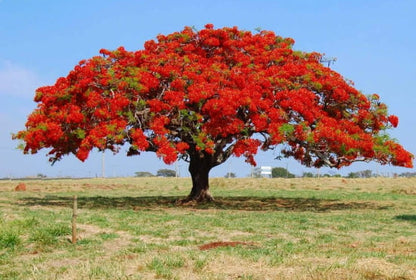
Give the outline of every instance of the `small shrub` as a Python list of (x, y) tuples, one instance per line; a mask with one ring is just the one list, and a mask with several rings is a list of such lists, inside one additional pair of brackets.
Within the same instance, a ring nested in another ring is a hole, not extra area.
[(31, 234), (30, 241), (31, 241), (35, 242), (40, 245), (50, 245), (54, 244), (58, 241), (58, 237), (65, 236), (71, 234), (71, 229), (69, 226), (60, 224), (55, 224), (57, 225), (48, 225), (45, 227), (40, 227), (35, 231)]
[(0, 232), (0, 249), (13, 249), (19, 245), (21, 244), (21, 239), (18, 233), (14, 231), (3, 230), (1, 231)]
[(47, 228), (47, 232), (52, 236), (57, 237), (63, 236), (71, 234), (71, 229), (69, 225), (57, 224), (58, 225), (54, 225)]
[(39, 245), (45, 246), (46, 245), (51, 245), (55, 243), (57, 241), (55, 237), (48, 233), (46, 230), (42, 229), (39, 229), (35, 231), (31, 234), (30, 241), (37, 243)]

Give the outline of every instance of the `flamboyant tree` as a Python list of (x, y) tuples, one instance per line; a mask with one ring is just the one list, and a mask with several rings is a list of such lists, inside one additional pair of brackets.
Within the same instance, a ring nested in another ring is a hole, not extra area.
[(319, 167), (324, 165), (339, 168), (355, 161), (377, 161), (383, 164), (411, 167), (413, 156), (385, 133), (386, 129), (398, 126), (398, 117), (388, 114), (386, 105), (380, 102), (376, 94), (366, 97), (339, 74), (321, 64), (322, 55), (314, 52), (310, 53), (292, 50), (294, 40), (280, 37), (269, 31), (262, 31), (256, 34), (233, 27), (216, 29), (210, 24), (198, 32), (187, 26), (183, 31), (157, 37), (157, 41), (151, 40), (146, 42), (143, 50), (132, 52), (121, 47), (114, 51), (101, 50), (100, 55), (80, 62), (67, 76), (59, 78), (54, 85), (41, 87), (36, 92), (37, 109), (28, 117), (25, 130), (18, 132), (13, 138), (24, 140), (24, 153), (36, 153), (39, 149), (49, 148), (50, 161), (54, 162), (71, 153), (83, 162), (93, 148), (118, 152), (121, 146), (127, 143), (127, 155), (136, 155), (144, 151), (154, 152), (169, 165), (179, 158), (189, 162), (189, 169), (192, 179), (192, 190), (187, 200), (210, 200), (208, 176), (211, 169), (224, 162), (231, 156), (244, 156), (250, 164), (255, 165), (254, 156), (259, 149), (266, 150), (280, 146), (284, 156), (293, 157), (305, 165)]

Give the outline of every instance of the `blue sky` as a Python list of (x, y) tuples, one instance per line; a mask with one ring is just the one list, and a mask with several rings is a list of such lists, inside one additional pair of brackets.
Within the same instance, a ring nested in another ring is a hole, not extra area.
[[(180, 30), (185, 26), (195, 26), (198, 30), (208, 23), (213, 23), (216, 27), (237, 26), (241, 29), (254, 31), (257, 27), (273, 31), (279, 35), (296, 39), (295, 49), (305, 51), (317, 51), (338, 59), (331, 67), (346, 78), (355, 82), (355, 86), (365, 94), (378, 93), (389, 108), (390, 113), (397, 115), (400, 120), (399, 127), (389, 133), (415, 155), (416, 120), (414, 116), (416, 101), (414, 81), (416, 76), (416, 19), (413, 14), (416, 9), (416, 2), (412, 0), (367, 0), (332, 1), (314, 0), (297, 1), (263, 0), (160, 1), (135, 1), (129, 0), (101, 1), (0, 0), (0, 177), (32, 176), (41, 173), (50, 176), (100, 176), (102, 172), (102, 155), (94, 152), (84, 164), (70, 155), (51, 167), (44, 153), (33, 155), (23, 155), (15, 148), (18, 143), (11, 140), (11, 133), (23, 129), (26, 117), (37, 106), (33, 101), (34, 91), (39, 86), (53, 84), (58, 77), (65, 76), (80, 60), (96, 55), (101, 48), (114, 49), (121, 45), (130, 50), (141, 49), (146, 40), (153, 39), (159, 34), (165, 34)], [(105, 154), (105, 176), (132, 176), (135, 171), (148, 171), (153, 173), (162, 168), (175, 169), (175, 165), (166, 167), (153, 153), (146, 153), (136, 157), (126, 157), (122, 150), (119, 155)], [(274, 160), (276, 153), (260, 153), (256, 158), (259, 165), (288, 167), (291, 172), (299, 175), (303, 172), (317, 172), (288, 159)], [(229, 170), (241, 177), (250, 173), (250, 167), (241, 159), (233, 158), (210, 172), (212, 177), (224, 176)], [(416, 171), (397, 167), (358, 163), (335, 172), (343, 174), (353, 171), (369, 169), (382, 173)], [(183, 176), (189, 176), (186, 163), (180, 161), (177, 167)], [(321, 174), (330, 169), (322, 169)]]

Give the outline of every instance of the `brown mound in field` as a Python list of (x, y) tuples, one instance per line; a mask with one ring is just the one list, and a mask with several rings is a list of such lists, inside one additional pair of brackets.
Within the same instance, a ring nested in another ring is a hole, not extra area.
[(207, 250), (214, 249), (220, 247), (235, 247), (238, 245), (253, 245), (255, 244), (244, 242), (237, 242), (239, 241), (229, 242), (220, 241), (218, 242), (213, 242), (199, 246), (199, 249), (203, 251), (203, 250)]
[(24, 183), (20, 183), (15, 187), (15, 191), (26, 191), (27, 189), (26, 185)]

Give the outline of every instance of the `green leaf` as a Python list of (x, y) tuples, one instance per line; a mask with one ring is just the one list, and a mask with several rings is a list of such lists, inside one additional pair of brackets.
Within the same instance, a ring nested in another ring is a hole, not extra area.
[(285, 135), (291, 135), (294, 131), (295, 129), (293, 125), (289, 124), (283, 124), (281, 127), (280, 125), (279, 132)]
[(84, 139), (85, 137), (85, 131), (80, 128), (77, 128), (74, 132), (76, 135), (78, 139)]

